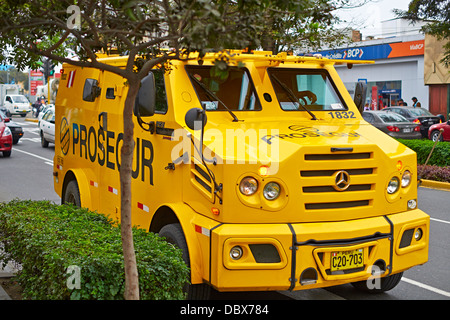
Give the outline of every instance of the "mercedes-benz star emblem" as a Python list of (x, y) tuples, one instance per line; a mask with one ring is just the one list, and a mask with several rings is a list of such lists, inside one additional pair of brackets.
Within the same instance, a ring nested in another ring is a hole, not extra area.
[(343, 170), (339, 170), (341, 171), (337, 171), (334, 175), (335, 181), (335, 185), (333, 185), (333, 188), (338, 191), (343, 191), (347, 189), (350, 185), (350, 177), (349, 173)]

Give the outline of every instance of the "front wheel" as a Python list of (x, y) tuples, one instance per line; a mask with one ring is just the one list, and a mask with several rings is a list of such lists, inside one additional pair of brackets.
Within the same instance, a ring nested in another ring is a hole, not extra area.
[(390, 290), (397, 286), (403, 276), (403, 272), (391, 275), (383, 278), (375, 279), (370, 279), (366, 281), (362, 281), (351, 283), (355, 288), (362, 291), (370, 293), (382, 293)]
[(77, 182), (76, 180), (71, 180), (67, 185), (64, 193), (63, 200), (63, 204), (72, 204), (78, 207), (81, 207), (81, 203), (80, 194)]
[[(164, 226), (159, 232), (159, 236), (166, 238), (166, 241), (176, 246), (182, 250), (182, 256), (185, 263), (190, 269), (190, 264), (189, 253), (186, 241), (181, 225), (179, 223), (175, 223)], [(205, 284), (192, 284), (186, 283), (184, 290), (187, 295), (187, 300), (205, 300), (209, 299), (211, 292), (211, 287)]]
[(443, 140), (443, 138), (442, 133), (439, 137), (440, 132), (437, 130), (436, 130), (431, 133), (431, 140), (433, 141), (437, 141), (437, 140), (442, 142)]

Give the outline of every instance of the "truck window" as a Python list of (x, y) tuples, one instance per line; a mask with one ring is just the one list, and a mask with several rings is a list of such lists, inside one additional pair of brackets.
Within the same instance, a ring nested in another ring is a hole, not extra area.
[[(211, 66), (185, 66), (189, 75), (194, 77), (205, 86), (206, 90), (194, 81), (191, 81), (202, 105), (207, 111), (225, 111), (227, 106), (232, 111), (251, 111), (262, 110), (261, 105), (257, 97), (255, 89), (250, 76), (246, 68), (230, 67), (218, 76), (215, 76)], [(211, 91), (215, 95), (226, 105), (225, 107), (210, 95), (207, 90)]]
[(303, 104), (310, 110), (324, 111), (327, 110), (346, 110), (348, 109), (343, 100), (338, 93), (326, 70), (297, 69), (277, 68), (268, 68), (268, 73), (272, 82), (279, 103), (282, 110), (289, 111), (295, 110), (304, 111), (299, 105), (299, 102), (293, 100), (293, 96)]
[(155, 112), (158, 113), (164, 114), (167, 112), (168, 108), (167, 98), (164, 79), (164, 71), (160, 69), (156, 69), (151, 71), (154, 75), (155, 79), (156, 95), (156, 101)]

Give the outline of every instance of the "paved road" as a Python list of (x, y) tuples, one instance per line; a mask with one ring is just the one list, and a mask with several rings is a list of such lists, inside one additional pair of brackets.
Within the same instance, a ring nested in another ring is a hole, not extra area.
[(53, 178), (52, 173), (53, 167), (54, 145), (50, 143), (49, 148), (42, 148), (40, 144), (40, 139), (38, 131), (37, 123), (25, 121), (23, 118), (14, 117), (13, 120), (23, 126), (24, 134), (19, 143), (13, 146), (12, 154), (10, 158), (4, 158), (0, 156), (0, 201), (7, 201), (16, 198), (24, 199), (41, 200), (45, 199), (60, 203), (60, 199), (53, 189)]
[[(289, 299), (300, 300), (313, 299), (336, 300), (348, 299), (353, 300), (365, 300), (369, 299), (392, 300), (404, 299), (411, 300), (450, 300), (450, 192), (423, 188), (419, 188), (419, 207), (431, 216), (431, 229), (429, 262), (424, 265), (406, 271), (400, 284), (395, 288), (387, 293), (376, 295), (363, 294), (354, 290), (351, 285), (344, 285), (332, 288), (293, 292), (249, 293), (216, 293), (213, 298), (217, 300), (227, 299), (236, 300), (284, 300)], [(11, 158), (0, 158), (0, 201), (8, 201), (15, 198), (39, 200), (46, 199), (59, 203), (61, 201), (53, 189), (52, 166), (54, 151), (54, 145), (50, 144), (49, 148), (41, 148), (36, 122), (27, 122), (20, 118), (13, 118), (17, 122), (22, 123), (25, 132), (24, 136), (18, 144), (14, 146)]]

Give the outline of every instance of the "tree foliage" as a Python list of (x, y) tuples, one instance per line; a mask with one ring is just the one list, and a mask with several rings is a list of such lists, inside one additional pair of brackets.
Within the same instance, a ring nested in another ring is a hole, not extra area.
[(432, 1), (426, 0), (413, 0), (409, 4), (408, 11), (394, 10), (397, 15), (402, 18), (414, 21), (423, 20), (430, 20), (430, 22), (421, 28), (423, 32), (436, 36), (438, 40), (448, 40), (444, 47), (445, 51), (444, 57), (442, 61), (447, 67), (450, 65), (450, 2), (447, 0), (436, 0)]

